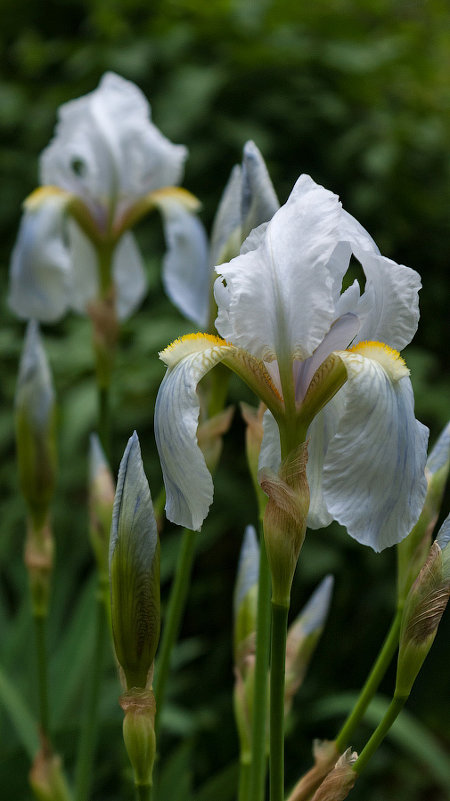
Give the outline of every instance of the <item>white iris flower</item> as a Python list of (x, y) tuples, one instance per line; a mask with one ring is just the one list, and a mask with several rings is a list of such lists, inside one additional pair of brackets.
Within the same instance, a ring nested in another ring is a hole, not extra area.
[(43, 152), (40, 161), (40, 177), (42, 186), (27, 199), (17, 241), (12, 255), (10, 305), (19, 316), (50, 322), (58, 319), (70, 308), (85, 314), (90, 302), (98, 297), (105, 277), (99, 268), (97, 251), (108, 246), (112, 252), (112, 278), (115, 288), (118, 318), (126, 318), (140, 303), (146, 291), (146, 280), (141, 256), (135, 240), (129, 230), (136, 221), (154, 207), (162, 212), (168, 250), (164, 267), (165, 271), (178, 270), (188, 257), (201, 263), (206, 259), (207, 245), (202, 226), (193, 213), (199, 207), (196, 199), (186, 191), (175, 186), (181, 179), (187, 152), (185, 146), (172, 144), (150, 121), (150, 105), (137, 86), (113, 73), (105, 73), (97, 89), (86, 95), (61, 106), (54, 138)]
[[(223, 339), (201, 334), (182, 337), (160, 354), (168, 369), (158, 393), (155, 416), (155, 431), (166, 486), (168, 519), (181, 525), (198, 530), (212, 502), (213, 486), (196, 438), (199, 410), (197, 384), (214, 365), (222, 361), (243, 378), (267, 406), (260, 467), (278, 470), (281, 461), (304, 441), (308, 442), (307, 474), (311, 497), (308, 525), (315, 529), (337, 519), (354, 538), (378, 551), (405, 538), (418, 518), (426, 492), (425, 467), (428, 430), (415, 419), (413, 395), (408, 370), (398, 352), (410, 342), (417, 328), (420, 277), (415, 271), (382, 256), (368, 233), (343, 209), (336, 195), (315, 184), (309, 176), (300, 176), (288, 200), (271, 219), (250, 234), (237, 257), (216, 268), (215, 295), (218, 307), (217, 330)], [(352, 254), (360, 263), (367, 279), (362, 294), (357, 280), (343, 292), (342, 285)]]

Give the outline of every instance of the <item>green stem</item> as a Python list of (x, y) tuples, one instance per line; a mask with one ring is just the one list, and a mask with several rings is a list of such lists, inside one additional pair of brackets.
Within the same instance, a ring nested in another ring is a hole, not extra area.
[(252, 757), (250, 769), (250, 801), (262, 801), (265, 794), (266, 760), (266, 730), (267, 708), (267, 682), (269, 662), (270, 640), (270, 601), (271, 581), (263, 534), (260, 539), (260, 557), (257, 620), (257, 633), (255, 663), (253, 710), (252, 731)]
[(136, 797), (137, 801), (151, 801), (152, 791), (152, 785), (135, 785), (136, 793)]
[(110, 459), (111, 453), (111, 432), (110, 409), (110, 387), (98, 385), (98, 423), (99, 437), (104, 451), (107, 458)]
[(40, 614), (34, 614), (37, 667), (39, 702), (39, 717), (41, 732), (45, 738), (49, 739), (49, 715), (48, 692), (47, 658), (46, 639), (46, 625), (47, 617)]
[(361, 720), (368, 706), (380, 684), (393, 657), (398, 646), (400, 626), (402, 614), (402, 610), (398, 609), (392, 623), (381, 650), (360, 693), (357, 701), (351, 712), (342, 727), (336, 739), (336, 747), (340, 753), (343, 753), (348, 746), (354, 731)]
[(364, 769), (368, 762), (379, 746), (401, 711), (407, 699), (407, 696), (402, 696), (394, 695), (385, 715), (353, 766), (353, 770), (359, 775)]
[(285, 676), (285, 664), (287, 625), (289, 606), (276, 604), (272, 600), (272, 626), (271, 649), (270, 682), (270, 760), (269, 764), (270, 774), (270, 801), (284, 801), (284, 698)]
[(189, 588), (197, 535), (195, 531), (184, 529), (176, 569), (175, 576), (170, 595), (160, 649), (155, 671), (154, 690), (156, 701), (155, 733), (157, 739), (161, 713), (164, 703), (164, 698), (173, 647), (178, 635)]
[(250, 784), (251, 774), (251, 755), (241, 755), (239, 766), (239, 780), (238, 801), (249, 801)]
[(91, 667), (87, 680), (87, 693), (81, 729), (75, 777), (75, 801), (88, 801), (90, 789), (93, 760), (97, 737), (98, 721), (98, 712), (103, 661), (106, 641), (107, 623), (105, 616), (103, 587), (99, 587), (96, 600), (96, 621), (95, 644)]

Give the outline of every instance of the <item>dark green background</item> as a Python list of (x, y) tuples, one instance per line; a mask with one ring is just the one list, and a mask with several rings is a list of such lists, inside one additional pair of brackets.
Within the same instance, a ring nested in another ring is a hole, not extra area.
[[(0, 473), (2, 499), (0, 551), (0, 654), (2, 666), (33, 707), (34, 691), (31, 670), (33, 656), (25, 574), (21, 560), (25, 513), (18, 494), (13, 437), (12, 402), (24, 325), (13, 318), (6, 305), (8, 261), (20, 218), (20, 202), (36, 186), (38, 156), (51, 137), (59, 104), (93, 89), (105, 70), (112, 69), (136, 82), (151, 100), (154, 121), (171, 140), (186, 144), (190, 152), (184, 184), (203, 201), (203, 220), (209, 228), (223, 187), (246, 139), (253, 138), (261, 149), (282, 202), (300, 173), (305, 172), (340, 195), (345, 206), (371, 233), (385, 255), (417, 269), (423, 277), (420, 331), (405, 353), (416, 394), (417, 416), (430, 427), (433, 442), (449, 416), (448, 327), (450, 168), (450, 11), (447, 2), (317, 1), (313, 3), (182, 0), (155, 2), (106, 0), (39, 2), (6, 0), (1, 9), (0, 137), (1, 356)], [(199, 540), (199, 552), (166, 719), (168, 733), (162, 743), (164, 773), (161, 800), (201, 799), (205, 782), (231, 763), (237, 751), (230, 696), (233, 679), (230, 648), (231, 600), (236, 561), (244, 526), (256, 518), (242, 451), (244, 429), (237, 413), (216, 479), (216, 501)], [(57, 558), (50, 632), (52, 694), (55, 738), (71, 774), (85, 673), (89, 666), (92, 637), (92, 562), (87, 541), (85, 501), (87, 439), (96, 415), (88, 321), (73, 316), (44, 331), (60, 407), (60, 475), (54, 511)], [(395, 554), (376, 555), (354, 543), (336, 526), (308, 535), (293, 591), (293, 609), (296, 613), (316, 583), (330, 570), (336, 577), (335, 600), (327, 629), (298, 699), (287, 749), (287, 780), (292, 783), (308, 763), (313, 736), (333, 736), (340, 722), (332, 709), (361, 684), (389, 624), (395, 592)], [(137, 427), (153, 495), (157, 496), (162, 482), (152, 432), (152, 407), (163, 369), (156, 352), (174, 337), (191, 329), (161, 293), (160, 267), (163, 242), (158, 218), (143, 221), (138, 232), (147, 260), (151, 290), (140, 311), (124, 326), (114, 389), (114, 471), (132, 429)], [(414, 737), (413, 753), (402, 739), (385, 743), (350, 797), (361, 800), (444, 801), (445, 793), (433, 770), (423, 763), (423, 733)], [(121, 741), (117, 679), (110, 659), (103, 688), (101, 741), (93, 800), (130, 798), (128, 768)], [(435, 645), (411, 696), (409, 709), (448, 752), (449, 745), (448, 621), (444, 620)], [(0, 709), (0, 785), (7, 798), (28, 799), (26, 777), (28, 760), (17, 734)], [(180, 534), (167, 527), (162, 537), (164, 600)], [(233, 775), (224, 774), (221, 786), (208, 794), (215, 801), (233, 798)], [(231, 400), (253, 399), (233, 380)], [(353, 745), (360, 749), (370, 731), (362, 726)], [(388, 695), (393, 685), (391, 674), (380, 689)]]

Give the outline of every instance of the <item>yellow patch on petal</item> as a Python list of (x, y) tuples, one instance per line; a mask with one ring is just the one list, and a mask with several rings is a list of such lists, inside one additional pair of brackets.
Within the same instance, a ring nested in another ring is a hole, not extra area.
[(380, 364), (391, 379), (395, 381), (410, 374), (410, 372), (404, 360), (396, 350), (383, 343), (375, 341), (363, 341), (348, 349), (348, 352), (358, 354), (375, 361)]
[(158, 354), (160, 358), (168, 367), (173, 367), (182, 359), (193, 353), (198, 353), (213, 348), (225, 348), (234, 349), (233, 345), (217, 336), (205, 333), (193, 333), (178, 338)]
[(72, 197), (72, 195), (59, 187), (51, 185), (39, 187), (32, 192), (25, 200), (23, 206), (30, 211), (35, 211), (44, 203), (51, 199), (60, 199), (62, 203), (68, 203)]

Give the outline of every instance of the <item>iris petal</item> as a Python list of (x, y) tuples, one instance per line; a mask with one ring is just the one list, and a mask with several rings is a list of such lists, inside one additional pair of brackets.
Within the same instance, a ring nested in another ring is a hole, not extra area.
[(323, 482), (324, 496), (328, 510), (337, 521), (346, 526), (349, 534), (363, 544), (367, 544), (377, 551), (401, 541), (409, 532), (418, 519), (426, 493), (425, 465), (428, 429), (415, 419), (412, 388), (408, 375), (394, 381), (376, 360), (348, 352), (341, 355), (348, 371), (345, 409), (339, 421), (336, 434), (329, 444), (325, 459)]
[(199, 381), (219, 362), (223, 360), (230, 349), (227, 345), (211, 345), (211, 341), (199, 337), (195, 341), (196, 351), (190, 353), (168, 369), (159, 389), (155, 407), (155, 434), (166, 490), (166, 516), (173, 522), (193, 530), (199, 530), (206, 516), (213, 497), (213, 483), (202, 453), (197, 442), (197, 431), (199, 416), (199, 400), (196, 390)]

